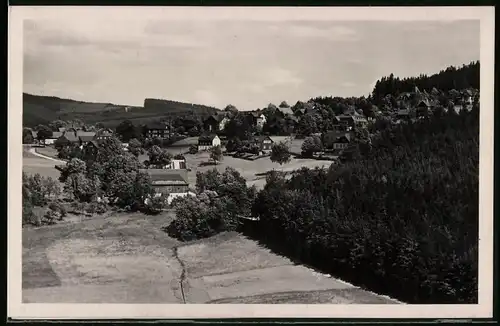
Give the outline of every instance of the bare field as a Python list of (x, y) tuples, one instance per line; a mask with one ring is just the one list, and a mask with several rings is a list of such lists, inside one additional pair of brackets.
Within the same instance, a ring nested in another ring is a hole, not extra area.
[(212, 238), (181, 244), (159, 229), (174, 219), (173, 211), (161, 215), (153, 217), (140, 214), (126, 214), (93, 219), (78, 223), (37, 228), (23, 230), (23, 302), (52, 303), (265, 303), (380, 303), (385, 300), (379, 296), (362, 291), (351, 285), (319, 273), (300, 265), (295, 265), (288, 259), (277, 255), (235, 232), (221, 234)]
[(171, 211), (159, 216), (150, 217), (139, 214), (132, 214), (91, 220), (80, 223), (58, 226), (37, 228), (23, 230), (23, 302), (43, 302), (119, 303), (182, 303), (179, 280), (182, 270), (180, 263), (173, 255), (172, 248), (179, 244), (159, 229), (173, 219)]
[(278, 256), (266, 249), (261, 247), (254, 241), (232, 232), (221, 234), (211, 239), (196, 242), (192, 244), (180, 247), (178, 251), (179, 258), (184, 262), (186, 273), (189, 277), (194, 278), (219, 274), (224, 274), (256, 269), (294, 264), (286, 258)]

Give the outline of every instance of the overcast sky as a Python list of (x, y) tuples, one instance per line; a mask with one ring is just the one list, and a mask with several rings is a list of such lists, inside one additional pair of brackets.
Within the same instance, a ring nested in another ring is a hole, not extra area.
[(161, 98), (222, 107), (230, 103), (242, 110), (254, 109), (285, 100), (291, 104), (317, 96), (354, 96), (369, 95), (375, 81), (384, 75), (411, 76), (423, 73), (432, 74), (450, 65), (461, 65), (479, 59), (479, 21), (438, 22), (324, 21), (207, 21), (116, 20), (108, 17), (100, 20), (64, 19), (26, 20), (24, 24), (24, 92), (88, 101), (142, 106), (145, 98)]

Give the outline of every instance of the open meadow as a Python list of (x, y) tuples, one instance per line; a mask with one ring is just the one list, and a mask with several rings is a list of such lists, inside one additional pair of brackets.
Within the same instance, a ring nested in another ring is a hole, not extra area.
[(50, 177), (56, 180), (61, 176), (59, 171), (55, 169), (55, 165), (61, 164), (63, 162), (56, 160), (51, 160), (41, 157), (37, 156), (35, 153), (31, 152), (29, 147), (25, 146), (23, 149), (23, 157), (22, 161), (23, 167), (23, 172), (26, 172), (28, 174), (34, 174), (39, 173), (41, 176)]
[(394, 303), (398, 302), (371, 293), (302, 266), (293, 264), (289, 259), (277, 255), (262, 247), (255, 242), (237, 233), (224, 233), (214, 237), (193, 242), (181, 243), (161, 231), (161, 227), (168, 224), (175, 218), (173, 212), (169, 211), (153, 217), (140, 214), (124, 214), (53, 226), (23, 229), (23, 302), (28, 303), (262, 303), (278, 301), (285, 303)]

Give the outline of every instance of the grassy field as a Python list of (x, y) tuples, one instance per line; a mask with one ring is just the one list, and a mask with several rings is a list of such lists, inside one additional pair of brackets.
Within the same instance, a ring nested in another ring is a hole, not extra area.
[(57, 159), (58, 159), (58, 152), (54, 147), (48, 146), (44, 146), (46, 147), (38, 147), (35, 149), (37, 153), (50, 157)]
[(28, 149), (23, 149), (23, 172), (30, 174), (34, 174), (38, 173), (43, 176), (50, 177), (57, 180), (60, 175), (59, 171), (54, 168), (58, 163), (54, 161), (38, 157), (28, 151)]
[(158, 216), (147, 216), (140, 214), (124, 214), (88, 220), (82, 222), (23, 230), (23, 270), (22, 274), (23, 302), (46, 303), (248, 303), (396, 303), (390, 300), (359, 289), (353, 286), (299, 265), (295, 265), (287, 259), (275, 254), (237, 233), (225, 233), (208, 239), (187, 243), (180, 243), (161, 231), (161, 227), (171, 222), (175, 215), (171, 211)]
[(196, 172), (199, 171), (203, 172), (215, 168), (222, 173), (227, 167), (231, 167), (235, 169), (250, 183), (260, 186), (262, 182), (265, 173), (275, 169), (281, 171), (291, 171), (305, 167), (311, 168), (324, 166), (326, 167), (330, 166), (331, 162), (308, 159), (293, 159), (288, 163), (282, 166), (277, 163), (273, 163), (268, 156), (254, 161), (249, 161), (242, 159), (226, 156), (218, 165), (204, 165), (210, 161), (208, 153), (199, 153), (194, 155), (188, 154), (186, 157), (188, 167), (192, 169), (188, 176), (190, 179), (190, 184), (195, 184), (196, 180)]

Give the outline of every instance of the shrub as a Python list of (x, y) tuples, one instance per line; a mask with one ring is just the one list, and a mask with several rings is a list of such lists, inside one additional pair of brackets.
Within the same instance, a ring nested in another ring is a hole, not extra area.
[(166, 229), (170, 236), (177, 238), (184, 241), (208, 237), (224, 231), (235, 231), (239, 226), (241, 216), (250, 216), (252, 203), (256, 195), (255, 187), (247, 188), (246, 181), (235, 169), (227, 168), (222, 174), (215, 169), (208, 171), (204, 173), (198, 172), (196, 188), (198, 193), (197, 197), (190, 196), (176, 200), (173, 206), (176, 210), (177, 217)]
[(190, 154), (194, 154), (198, 153), (198, 149), (197, 145), (194, 144), (189, 147), (189, 152)]
[(42, 223), (45, 224), (51, 225), (56, 224), (56, 220), (58, 219), (58, 212), (54, 210), (50, 209), (48, 210), (47, 210), (43, 217)]
[(33, 206), (29, 201), (25, 200), (23, 200), (22, 221), (22, 225), (32, 225), (39, 226), (41, 223), (39, 219), (38, 220), (33, 210)]
[(161, 213), (163, 209), (167, 207), (167, 197), (163, 195), (159, 196), (154, 196), (146, 201), (145, 209), (145, 213), (149, 214), (154, 215)]

